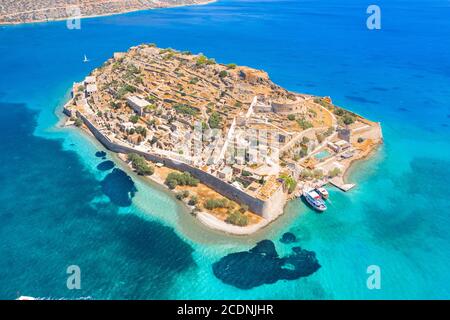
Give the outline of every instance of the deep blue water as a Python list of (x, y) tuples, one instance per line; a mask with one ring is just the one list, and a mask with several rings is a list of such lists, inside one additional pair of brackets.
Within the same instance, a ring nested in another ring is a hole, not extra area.
[[(369, 32), (365, 24), (368, 2), (356, 0), (338, 1), (244, 1), (224, 0), (210, 5), (148, 11), (83, 20), (81, 30), (68, 30), (63, 22), (0, 27), (0, 119), (2, 123), (0, 162), (0, 298), (13, 299), (17, 294), (58, 297), (139, 298), (450, 298), (450, 235), (450, 195), (446, 191), (450, 173), (450, 17), (450, 3), (444, 0), (376, 1), (382, 10), (382, 30)], [(232, 62), (266, 70), (275, 82), (293, 91), (332, 96), (335, 103), (382, 123), (385, 143), (371, 160), (358, 165), (349, 178), (359, 186), (347, 195), (331, 189), (331, 203), (325, 215), (314, 214), (299, 201), (289, 204), (286, 214), (261, 235), (248, 239), (224, 239), (199, 228), (181, 212), (173, 198), (116, 168), (102, 162), (113, 160), (110, 155), (95, 157), (100, 146), (71, 130), (55, 128), (57, 120), (55, 112), (61, 106), (73, 81), (77, 81), (116, 52), (144, 42), (153, 42), (161, 46), (204, 53), (222, 63)], [(213, 275), (212, 265), (227, 254), (251, 250), (261, 238), (273, 240), (280, 256), (288, 256), (294, 245), (314, 252), (321, 266), (313, 275), (294, 280), (283, 280), (245, 290), (223, 283)], [(70, 291), (65, 287), (67, 265), (78, 264), (82, 271), (82, 291)], [(374, 263), (382, 269), (382, 290), (368, 290), (366, 268)], [(298, 238), (296, 243), (288, 245), (279, 242), (282, 233), (290, 231)], [(82, 63), (84, 53), (91, 59), (91, 63)]]

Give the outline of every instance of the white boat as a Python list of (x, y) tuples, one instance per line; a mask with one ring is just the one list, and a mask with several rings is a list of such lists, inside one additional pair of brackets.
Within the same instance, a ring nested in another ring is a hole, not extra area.
[(89, 60), (86, 55), (84, 55), (84, 58), (83, 62), (85, 63), (89, 62)]
[(326, 211), (327, 207), (325, 203), (319, 194), (312, 188), (305, 188), (303, 191), (303, 196), (309, 205), (316, 210), (320, 212)]
[(317, 193), (325, 200), (328, 199), (329, 195), (328, 191), (324, 188), (322, 187), (318, 187), (320, 188), (316, 188)]

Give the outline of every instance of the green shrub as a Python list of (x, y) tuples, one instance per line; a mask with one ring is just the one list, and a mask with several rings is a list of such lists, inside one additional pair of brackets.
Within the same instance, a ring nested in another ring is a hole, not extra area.
[(248, 205), (243, 204), (243, 206), (242, 204), (239, 210), (241, 213), (244, 213), (249, 210), (249, 209)]
[(133, 115), (129, 117), (130, 122), (131, 122), (135, 124), (139, 121), (140, 117), (137, 115)]
[(333, 169), (328, 172), (328, 176), (331, 178), (333, 178), (337, 176), (341, 173), (341, 170), (340, 169), (336, 167), (336, 168)]
[(295, 189), (297, 185), (297, 181), (291, 176), (289, 175), (284, 174), (280, 175), (280, 178), (284, 180), (285, 183), (287, 188), (288, 188), (288, 193), (292, 193)]
[(312, 123), (304, 119), (297, 119), (297, 122), (302, 129), (305, 130), (310, 128), (313, 127)]
[(242, 226), (247, 226), (249, 221), (248, 222), (248, 217), (244, 214), (238, 211), (233, 211), (233, 212), (229, 214), (225, 221), (226, 222), (233, 225)]
[(247, 177), (252, 175), (252, 173), (248, 171), (244, 170), (242, 172), (242, 176)]
[(199, 180), (191, 176), (188, 172), (181, 173), (175, 172), (171, 172), (166, 178), (165, 183), (170, 189), (174, 189), (177, 185), (184, 186), (197, 186), (199, 182)]
[(214, 59), (207, 58), (205, 55), (201, 54), (197, 57), (196, 61), (196, 65), (199, 66), (215, 64), (216, 63)]
[(135, 169), (138, 174), (141, 175), (152, 175), (154, 172), (154, 168), (148, 164), (144, 157), (141, 156), (135, 153), (129, 153), (127, 157), (128, 161), (131, 161), (133, 169)]
[(172, 107), (176, 110), (176, 112), (193, 116), (196, 116), (199, 112), (199, 110), (186, 104), (177, 104)]
[(313, 176), (315, 179), (319, 179), (323, 178), (323, 171), (319, 169), (315, 169), (313, 172)]
[(209, 127), (212, 129), (216, 129), (221, 128), (221, 123), (222, 119), (219, 113), (215, 111), (211, 114), (211, 115), (208, 120)]
[(75, 126), (80, 127), (81, 127), (83, 123), (82, 119), (78, 118), (76, 118), (76, 120), (74, 122)]
[(345, 114), (347, 115), (344, 115), (343, 120), (344, 124), (349, 125), (353, 123), (354, 123), (355, 119), (355, 117), (349, 114)]
[(176, 194), (176, 198), (179, 200), (185, 199), (185, 198), (189, 197), (189, 191), (185, 190), (183, 191), (181, 191)]
[(188, 203), (191, 206), (193, 206), (197, 205), (198, 201), (198, 197), (194, 195), (190, 198), (190, 199)]
[(229, 204), (229, 200), (225, 199), (226, 198), (223, 198), (219, 199), (209, 199), (205, 201), (204, 206), (206, 209), (211, 210), (218, 208), (228, 208)]

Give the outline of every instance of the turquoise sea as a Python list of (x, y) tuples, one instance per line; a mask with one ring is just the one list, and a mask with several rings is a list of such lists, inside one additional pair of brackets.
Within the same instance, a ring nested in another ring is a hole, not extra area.
[[(450, 178), (450, 4), (447, 0), (376, 0), (382, 11), (382, 30), (372, 32), (366, 28), (366, 9), (373, 2), (357, 0), (222, 0), (208, 5), (156, 10), (81, 20), (81, 30), (68, 30), (65, 21), (14, 26), (0, 27), (0, 299), (13, 299), (20, 295), (57, 298), (138, 299), (445, 299), (450, 299), (450, 193), (448, 189)], [(274, 81), (290, 90), (332, 97), (335, 103), (382, 123), (385, 143), (370, 160), (356, 165), (349, 178), (358, 187), (347, 194), (332, 189), (329, 210), (324, 214), (315, 214), (300, 201), (290, 203), (282, 217), (262, 232), (248, 238), (230, 237), (206, 229), (182, 209), (173, 197), (133, 175), (127, 176), (117, 161), (114, 170), (98, 170), (97, 165), (115, 157), (108, 152), (104, 160), (95, 153), (104, 150), (98, 143), (74, 130), (60, 127), (58, 117), (73, 81), (78, 81), (114, 53), (144, 42), (205, 54), (221, 62), (245, 65), (266, 70)], [(272, 240), (280, 256), (289, 254), (292, 246), (279, 241), (282, 234), (289, 231), (298, 237), (297, 245), (315, 253), (321, 268), (311, 276), (243, 289), (225, 284), (214, 276), (211, 265), (229, 253), (248, 250), (262, 239)], [(66, 267), (77, 264), (81, 270), (81, 290), (67, 290)], [(368, 290), (366, 268), (377, 264), (381, 269), (381, 290)], [(82, 62), (85, 53), (90, 59), (89, 63)]]

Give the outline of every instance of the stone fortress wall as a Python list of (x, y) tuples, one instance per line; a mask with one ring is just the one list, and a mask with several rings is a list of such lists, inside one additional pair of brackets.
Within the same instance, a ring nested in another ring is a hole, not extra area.
[[(282, 213), (287, 200), (287, 193), (284, 187), (278, 188), (267, 201), (254, 197), (224, 181), (206, 172), (182, 162), (177, 161), (169, 158), (165, 158), (153, 153), (143, 152), (121, 144), (112, 141), (100, 131), (96, 127), (88, 118), (81, 113), (77, 111), (76, 116), (80, 118), (98, 140), (108, 149), (114, 152), (127, 154), (130, 153), (135, 153), (144, 157), (148, 160), (157, 163), (161, 163), (170, 168), (184, 172), (188, 172), (193, 176), (200, 180), (204, 184), (221, 194), (225, 197), (238, 203), (247, 205), (251, 211), (269, 220), (273, 220), (278, 217)], [(64, 113), (69, 116), (73, 115), (69, 109), (64, 108)]]

